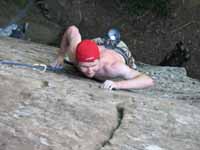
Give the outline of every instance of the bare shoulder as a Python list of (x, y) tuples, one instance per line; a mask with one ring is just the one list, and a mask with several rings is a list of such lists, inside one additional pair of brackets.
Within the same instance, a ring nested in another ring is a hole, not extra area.
[(131, 68), (127, 65), (123, 63), (119, 62), (115, 62), (117, 63), (113, 63), (113, 64), (106, 67), (106, 69), (109, 73), (110, 72), (117, 77), (121, 77), (127, 79), (135, 78), (136, 77), (142, 74), (142, 73), (139, 72)]

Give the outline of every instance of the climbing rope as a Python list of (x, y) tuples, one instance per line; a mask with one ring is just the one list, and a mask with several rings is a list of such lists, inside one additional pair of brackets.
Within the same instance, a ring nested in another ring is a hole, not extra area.
[(30, 64), (20, 63), (12, 61), (0, 60), (0, 65), (7, 65), (16, 66), (30, 68), (37, 71), (44, 72), (48, 71), (59, 72), (64, 70), (64, 69), (63, 67), (59, 67), (55, 68), (57, 67), (48, 66), (45, 64)]

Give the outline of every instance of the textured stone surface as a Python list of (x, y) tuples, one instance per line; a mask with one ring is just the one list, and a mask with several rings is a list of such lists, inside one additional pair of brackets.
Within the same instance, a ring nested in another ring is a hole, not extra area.
[[(33, 150), (107, 150), (175, 150), (179, 149), (184, 150), (199, 150), (200, 144), (200, 101), (200, 82), (186, 76), (186, 71), (182, 68), (176, 68), (152, 66), (146, 64), (138, 63), (139, 70), (147, 73), (155, 79), (156, 83), (155, 87), (149, 89), (141, 90), (113, 91), (109, 92), (98, 87), (102, 84), (82, 77), (72, 66), (66, 65), (66, 71), (59, 73), (48, 72), (42, 73), (31, 69), (4, 65), (0, 65), (0, 149), (5, 150), (24, 150), (28, 149)], [(14, 39), (4, 38), (0, 38), (0, 59), (16, 61), (29, 64), (42, 63), (48, 64), (54, 60), (57, 48)]]

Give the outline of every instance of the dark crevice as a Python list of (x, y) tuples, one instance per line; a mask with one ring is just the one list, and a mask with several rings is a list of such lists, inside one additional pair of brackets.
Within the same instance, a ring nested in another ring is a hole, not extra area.
[(112, 130), (108, 139), (102, 143), (102, 148), (108, 145), (110, 145), (110, 141), (113, 137), (115, 133), (119, 128), (121, 125), (124, 115), (124, 108), (120, 106), (117, 106), (116, 108), (117, 110), (118, 122), (116, 127)]

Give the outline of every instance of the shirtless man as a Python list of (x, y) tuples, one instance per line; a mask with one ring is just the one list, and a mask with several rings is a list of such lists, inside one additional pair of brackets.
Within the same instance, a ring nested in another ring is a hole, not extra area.
[[(137, 71), (126, 64), (124, 57), (115, 51), (104, 47), (103, 45), (98, 45), (92, 40), (82, 40), (78, 28), (74, 26), (70, 26), (65, 32), (62, 39), (60, 49), (56, 61), (51, 65), (54, 67), (59, 67), (64, 64), (64, 60), (66, 53), (69, 58), (70, 62), (72, 62), (86, 77), (91, 78), (95, 78), (99, 80), (103, 80), (102, 88), (109, 89), (109, 90), (116, 89), (137, 89), (146, 88), (154, 85), (153, 79), (146, 75)], [(122, 78), (125, 80), (117, 81), (110, 80), (118, 77)]]

